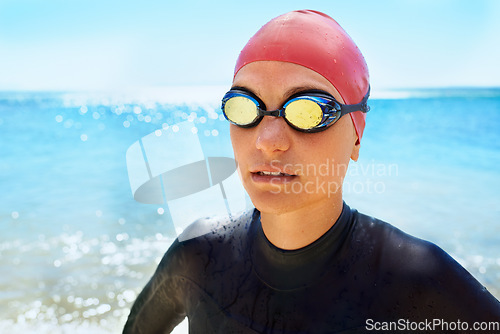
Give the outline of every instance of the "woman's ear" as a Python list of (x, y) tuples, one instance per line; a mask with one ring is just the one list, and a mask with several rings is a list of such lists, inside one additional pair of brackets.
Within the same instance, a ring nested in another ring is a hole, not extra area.
[(351, 158), (353, 161), (357, 161), (359, 156), (360, 142), (356, 134), (356, 141), (353, 147), (353, 149), (351, 153)]

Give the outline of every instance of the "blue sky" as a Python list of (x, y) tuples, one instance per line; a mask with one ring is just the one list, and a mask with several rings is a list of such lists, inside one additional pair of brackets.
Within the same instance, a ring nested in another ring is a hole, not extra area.
[(268, 20), (290, 10), (308, 8), (323, 11), (336, 19), (353, 38), (365, 56), (370, 70), (372, 86), (376, 89), (423, 87), (474, 86), (500, 86), (500, 42), (500, 0), (414, 0), (342, 1), (332, 0), (314, 1), (204, 1), (50, 0), (0, 0), (0, 90), (93, 90), (174, 85), (229, 85), (236, 57), (247, 40)]

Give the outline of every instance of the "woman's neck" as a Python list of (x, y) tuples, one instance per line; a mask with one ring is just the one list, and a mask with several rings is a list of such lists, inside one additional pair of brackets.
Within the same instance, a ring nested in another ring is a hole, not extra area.
[(269, 241), (278, 248), (289, 250), (298, 249), (306, 246), (317, 240), (333, 226), (342, 212), (343, 204), (342, 197), (336, 199), (332, 199), (289, 212), (283, 213), (277, 213), (261, 212), (261, 222), (264, 233)]

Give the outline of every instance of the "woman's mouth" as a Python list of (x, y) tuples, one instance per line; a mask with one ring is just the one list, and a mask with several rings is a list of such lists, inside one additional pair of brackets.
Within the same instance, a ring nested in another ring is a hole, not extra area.
[(278, 172), (260, 171), (256, 173), (254, 174), (256, 174), (264, 176), (296, 176), (294, 175), (288, 174), (286, 173)]
[(251, 178), (253, 182), (258, 183), (263, 185), (268, 184), (274, 186), (280, 185), (281, 184), (285, 184), (293, 181), (299, 175), (290, 174), (282, 172), (276, 171), (258, 171), (251, 173)]

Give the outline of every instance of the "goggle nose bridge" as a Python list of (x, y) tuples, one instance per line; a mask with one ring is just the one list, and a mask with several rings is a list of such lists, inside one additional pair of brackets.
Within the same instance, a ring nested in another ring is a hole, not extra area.
[(264, 110), (259, 107), (258, 109), (259, 113), (259, 116), (269, 116), (280, 117), (284, 117), (285, 115), (285, 108), (283, 108), (275, 110), (270, 111)]

